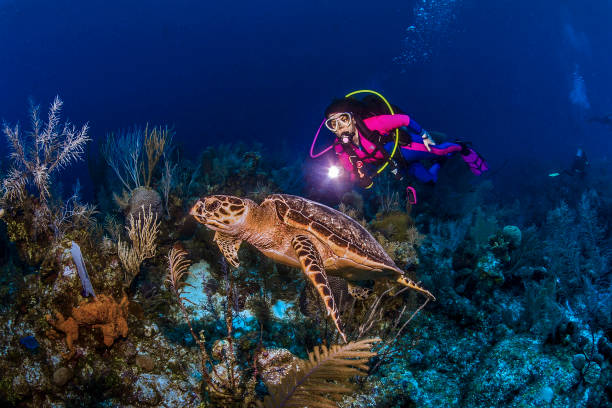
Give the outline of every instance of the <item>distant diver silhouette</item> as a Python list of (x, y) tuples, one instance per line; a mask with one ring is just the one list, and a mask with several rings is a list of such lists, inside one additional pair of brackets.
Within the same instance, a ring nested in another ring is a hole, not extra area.
[(554, 172), (549, 174), (549, 177), (557, 177), (562, 175), (575, 176), (582, 179), (586, 176), (589, 165), (590, 164), (586, 154), (582, 148), (578, 148), (574, 157), (571, 167), (560, 172)]
[(594, 123), (598, 123), (609, 127), (612, 127), (612, 113), (611, 113), (601, 116), (596, 116), (588, 119), (588, 122)]

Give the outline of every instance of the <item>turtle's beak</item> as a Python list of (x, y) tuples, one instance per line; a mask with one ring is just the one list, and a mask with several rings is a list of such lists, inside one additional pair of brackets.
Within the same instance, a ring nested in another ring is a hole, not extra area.
[(206, 219), (204, 215), (205, 211), (204, 207), (204, 203), (200, 200), (198, 200), (194, 206), (191, 209), (189, 213), (191, 215), (199, 222), (203, 224), (206, 224)]

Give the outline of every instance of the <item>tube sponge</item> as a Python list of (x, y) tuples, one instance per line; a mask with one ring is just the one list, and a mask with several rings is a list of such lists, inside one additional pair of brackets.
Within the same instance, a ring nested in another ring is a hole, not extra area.
[(71, 254), (75, 264), (77, 268), (78, 274), (82, 284), (83, 288), (83, 296), (86, 297), (91, 295), (95, 297), (95, 293), (86, 270), (83, 258), (80, 248), (74, 241), (72, 241)]

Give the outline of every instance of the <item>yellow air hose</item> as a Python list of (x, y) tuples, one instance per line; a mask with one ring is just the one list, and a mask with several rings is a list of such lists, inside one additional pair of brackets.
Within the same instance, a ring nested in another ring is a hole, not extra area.
[[(379, 93), (375, 91), (371, 90), (358, 90), (350, 93), (345, 96), (346, 98), (362, 93), (369, 93), (375, 95), (381, 99), (386, 105), (390, 111), (391, 115), (395, 114), (392, 107), (386, 99)], [(398, 146), (399, 138), (399, 129), (395, 129), (395, 141), (393, 149), (389, 157), (385, 163), (376, 171), (376, 175), (380, 173), (386, 168), (390, 161), (394, 156), (395, 153)], [(371, 183), (366, 189), (372, 187), (373, 183)]]

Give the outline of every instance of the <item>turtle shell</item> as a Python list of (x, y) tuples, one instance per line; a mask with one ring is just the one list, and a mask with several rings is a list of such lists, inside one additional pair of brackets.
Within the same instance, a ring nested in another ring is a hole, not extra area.
[(299, 229), (307, 230), (317, 237), (321, 242), (326, 243), (337, 256), (344, 256), (348, 251), (355, 257), (359, 258), (365, 263), (381, 264), (401, 273), (401, 271), (372, 235), (356, 221), (340, 212), (324, 205), (297, 196), (280, 194), (275, 194), (267, 197), (261, 205), (270, 204), (274, 205), (278, 218), (286, 224)]

